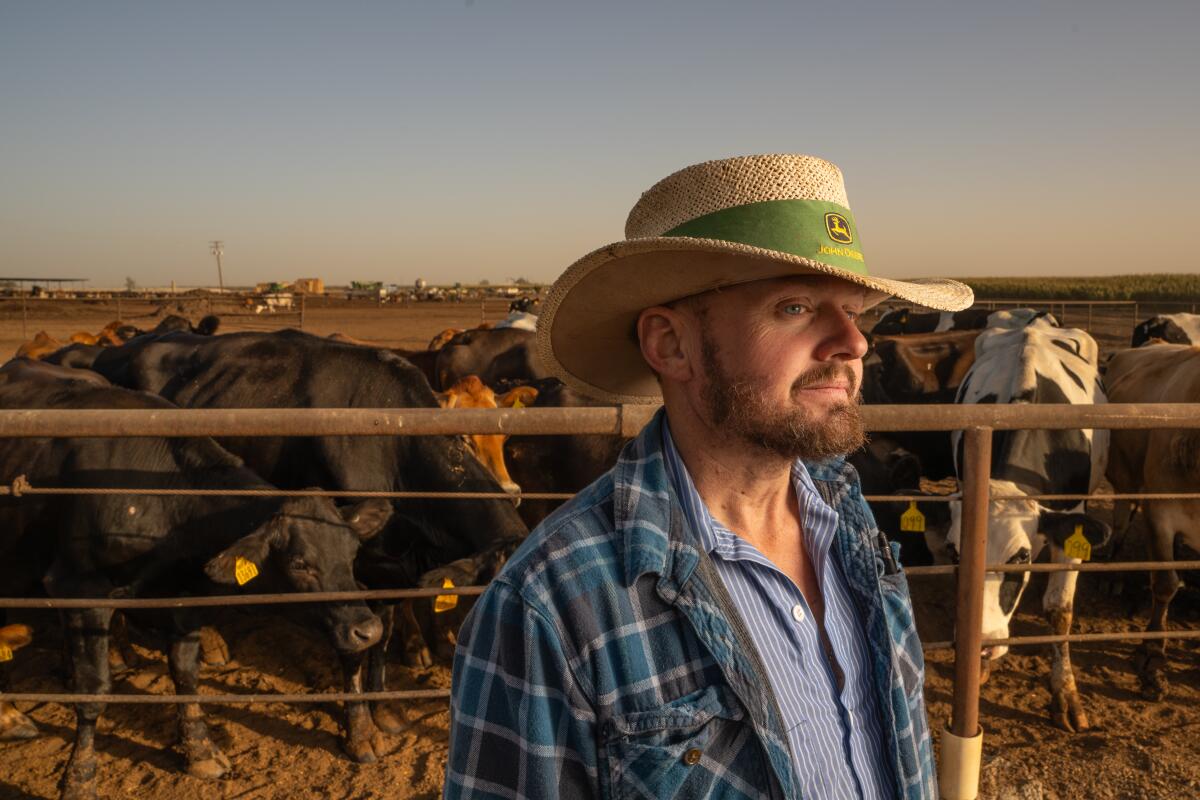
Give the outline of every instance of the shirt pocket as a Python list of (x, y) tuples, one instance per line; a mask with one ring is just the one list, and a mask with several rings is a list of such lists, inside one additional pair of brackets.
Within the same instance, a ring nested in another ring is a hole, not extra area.
[(703, 798), (719, 796), (714, 790), (721, 773), (739, 754), (737, 745), (745, 746), (745, 732), (740, 730), (745, 711), (730, 690), (722, 686), (711, 686), (650, 710), (632, 712), (612, 717), (606, 725), (607, 734), (604, 754), (608, 763), (609, 791), (605, 794), (615, 800), (661, 800), (667, 798)]

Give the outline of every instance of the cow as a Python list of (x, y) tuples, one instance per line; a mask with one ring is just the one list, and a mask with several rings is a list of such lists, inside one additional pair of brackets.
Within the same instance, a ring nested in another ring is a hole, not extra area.
[(978, 330), (984, 328), (990, 312), (985, 309), (973, 308), (957, 312), (939, 312), (917, 313), (907, 309), (893, 310), (883, 315), (871, 330), (872, 334), (892, 335), (930, 333), (954, 330)]
[(1167, 315), (1157, 315), (1140, 323), (1134, 328), (1130, 347), (1137, 348), (1156, 340), (1176, 344), (1200, 344), (1200, 314), (1178, 313)]
[[(1107, 475), (1117, 493), (1194, 493), (1200, 485), (1200, 429), (1155, 429), (1151, 430), (1114, 430)], [(1162, 344), (1154, 347), (1121, 350), (1110, 358), (1104, 380), (1110, 402), (1120, 403), (1200, 403), (1200, 347), (1192, 345)], [(1149, 547), (1151, 559), (1163, 561), (1173, 560), (1177, 542), (1200, 552), (1200, 500), (1146, 500), (1141, 503), (1150, 530)], [(1166, 693), (1165, 661), (1166, 641), (1142, 641), (1135, 662), (1144, 696), (1159, 701)], [(1152, 608), (1147, 631), (1165, 631), (1168, 607), (1182, 582), (1174, 570), (1151, 572)]]
[(464, 332), (464, 329), (458, 328), (446, 328), (431, 339), (427, 347), (428, 351), (438, 351), (457, 335)]
[[(979, 331), (968, 330), (897, 336), (872, 336), (873, 344), (872, 352), (864, 359), (862, 397), (865, 404), (933, 404), (954, 402), (960, 384), (975, 360), (975, 342)], [(890, 432), (889, 437), (911, 452), (920, 456), (922, 474), (937, 481), (954, 475), (954, 464), (949, 439), (942, 431)]]
[[(248, 591), (283, 592), (355, 591), (353, 564), (361, 543), (381, 531), (391, 513), (391, 504), (374, 499), (340, 510), (328, 498), (303, 498), (155, 495), (138, 494), (137, 489), (172, 490), (183, 488), (274, 491), (274, 487), (209, 438), (116, 438), (0, 439), (0, 478), (8, 482), (23, 474), (35, 486), (130, 488), (130, 494), (0, 497), (0, 587), (20, 597), (41, 586), (51, 597), (86, 598), (227, 594), (253, 579)], [(159, 397), (94, 382), (6, 368), (0, 371), (0, 409), (163, 409), (175, 407)], [(111, 608), (64, 609), (67, 665), (72, 688), (84, 694), (106, 694), (111, 688), (108, 652)], [(160, 630), (169, 638), (169, 667), (177, 692), (197, 694), (200, 608), (137, 613), (144, 625)], [(316, 604), (309, 611), (339, 653), (358, 654), (380, 641), (383, 624), (362, 602)], [(94, 736), (103, 703), (85, 702), (76, 705), (76, 738), (62, 781), (64, 798), (96, 796)], [(213, 780), (230, 770), (230, 761), (211, 740), (199, 705), (183, 704), (178, 711), (178, 735), (190, 775)]]
[[(388, 351), (341, 343), (293, 330), (270, 333), (234, 333), (212, 338), (181, 333), (143, 337), (97, 355), (92, 368), (117, 384), (160, 394), (180, 406), (198, 408), (435, 408), (439, 405), (427, 381), (412, 363)], [(330, 490), (455, 491), (501, 492), (501, 488), (457, 436), (360, 436), (222, 438), (220, 442), (268, 480), (290, 489), (318, 485)], [(374, 588), (412, 587), (427, 570), (479, 553), (479, 575), (483, 575), (527, 536), (527, 530), (510, 500), (457, 500), (453, 506), (441, 499), (403, 499), (386, 531), (364, 548), (355, 567), (361, 581)], [(356, 713), (350, 717), (346, 751), (358, 761), (375, 761), (371, 716)], [(391, 605), (382, 609), (385, 629), (381, 646), (370, 649), (366, 682), (369, 689), (384, 688), (384, 648), (391, 632)], [(386, 706), (374, 707), (374, 724), (390, 733), (399, 731), (402, 723)], [(361, 685), (362, 658), (343, 657), (343, 670)], [(418, 653), (421, 665), (432, 663), (428, 651)]]
[[(903, 447), (889, 433), (870, 437), (870, 441), (860, 449), (850, 454), (847, 459), (859, 475), (862, 492), (866, 495), (926, 495), (920, 485), (922, 466), (920, 458)], [(906, 565), (929, 565), (933, 560), (926, 540), (937, 531), (944, 538), (949, 519), (947, 502), (917, 503), (917, 509), (924, 518), (925, 531), (902, 531), (901, 517), (909, 508), (908, 501), (872, 501), (870, 505), (879, 529), (901, 546), (901, 560)]]
[[(0, 700), (0, 741), (22, 740), (36, 737), (38, 733), (37, 725), (10, 703)], [(0, 650), (6, 655), (0, 662), (11, 661), (16, 650), (29, 644), (32, 640), (32, 630), (28, 625), (14, 624), (0, 627)], [(7, 663), (0, 663), (0, 692), (8, 691), (8, 674)]]
[[(507, 408), (533, 405), (538, 395), (537, 388), (530, 386), (519, 386), (498, 396), (476, 376), (470, 375), (460, 380), (443, 392), (435, 394), (440, 406), (445, 409), (488, 408)], [(516, 494), (522, 489), (510, 476), (504, 457), (504, 442), (508, 437), (504, 434), (464, 434), (464, 440), (474, 454), (492, 474), (505, 492)]]
[[(1047, 548), (1054, 563), (1079, 563), (1065, 554), (1066, 539), (1080, 533), (1093, 549), (1107, 542), (1110, 527), (1084, 514), (1083, 502), (1022, 499), (1031, 494), (1084, 494), (1093, 491), (1104, 474), (1108, 450), (1108, 432), (1100, 430), (995, 431), (990, 472), (990, 496), (1016, 498), (991, 501), (986, 546), (986, 563), (1027, 564)], [(1021, 327), (993, 327), (982, 332), (976, 342), (976, 360), (960, 386), (956, 401), (963, 404), (991, 403), (1089, 404), (1106, 402), (1099, 380), (1096, 343), (1084, 330), (1059, 328), (1040, 316)], [(1089, 724), (1078, 694), (1066, 642), (1053, 646), (1051, 679), (1051, 720), (1066, 731), (1083, 731)], [(1029, 580), (1029, 572), (989, 574), (985, 580), (983, 638), (1007, 638), (1011, 617)], [(1077, 571), (1051, 573), (1042, 604), (1054, 634), (1070, 633)], [(961, 550), (961, 505), (953, 503), (947, 547), (952, 555)], [(984, 671), (1008, 650), (1002, 646), (989, 646), (983, 651)], [(962, 433), (952, 433), (957, 468), (962, 469)]]
[(519, 311), (511, 311), (505, 318), (494, 325), (494, 329), (513, 328), (526, 331), (535, 332), (538, 318), (537, 314)]
[[(582, 490), (615, 464), (621, 448), (627, 440), (615, 435), (512, 435), (505, 441), (505, 461), (514, 480), (524, 492), (551, 493), (573, 493)], [(526, 388), (536, 391), (531, 407), (538, 408), (589, 407), (611, 405), (579, 394), (555, 378), (545, 378), (527, 383), (523, 381), (498, 381), (495, 390), (508, 393)], [(532, 528), (564, 501), (525, 499), (519, 508), (522, 518)]]
[(40, 359), (60, 349), (65, 345), (43, 330), (38, 332), (33, 339), (21, 345), (14, 354), (13, 358), (23, 358)]
[(407, 360), (419, 369), (425, 377), (431, 387), (436, 385), (435, 369), (437, 354), (435, 350), (410, 350), (399, 348), (387, 348), (371, 342), (347, 335), (336, 331), (328, 336), (330, 340), (346, 344), (351, 344), (369, 348), (386, 350)]
[(467, 330), (457, 334), (438, 351), (435, 370), (437, 381), (434, 388), (446, 388), (466, 376), (474, 374), (490, 386), (504, 380), (533, 381), (550, 376), (537, 355), (534, 332), (517, 328)]

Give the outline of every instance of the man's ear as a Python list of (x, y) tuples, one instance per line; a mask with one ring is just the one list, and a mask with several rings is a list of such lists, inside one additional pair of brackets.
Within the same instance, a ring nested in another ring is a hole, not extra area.
[(238, 540), (208, 562), (204, 568), (207, 576), (215, 582), (225, 584), (237, 583), (236, 568), (239, 558), (250, 562), (259, 568), (265, 562), (272, 548), (280, 548), (286, 546), (289, 533), (286, 526), (280, 517), (276, 516), (253, 532)]
[(642, 311), (637, 320), (636, 331), (643, 358), (657, 375), (680, 382), (689, 380), (695, 376), (696, 368), (685, 344), (688, 327), (680, 311), (666, 306), (653, 306)]
[(1093, 548), (1102, 546), (1110, 539), (1111, 527), (1105, 523), (1078, 512), (1065, 513), (1041, 510), (1038, 529), (1059, 547), (1063, 547), (1066, 541), (1074, 532), (1076, 526), (1082, 526), (1082, 533)]
[(340, 510), (343, 518), (362, 542), (374, 537), (381, 530), (391, 517), (393, 512), (393, 504), (390, 500), (379, 498), (372, 498), (351, 506), (344, 507)]

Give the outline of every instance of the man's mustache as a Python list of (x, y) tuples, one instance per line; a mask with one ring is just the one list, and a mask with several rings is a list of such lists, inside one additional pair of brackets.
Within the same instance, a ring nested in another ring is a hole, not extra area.
[(815, 367), (801, 374), (794, 382), (792, 388), (793, 393), (813, 386), (835, 382), (845, 383), (849, 388), (848, 396), (852, 399), (856, 397), (858, 390), (856, 375), (849, 365), (842, 363), (830, 363)]

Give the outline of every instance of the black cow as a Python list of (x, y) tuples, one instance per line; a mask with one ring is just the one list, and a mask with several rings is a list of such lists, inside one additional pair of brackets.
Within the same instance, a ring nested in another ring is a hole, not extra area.
[(438, 390), (445, 390), (467, 375), (477, 375), (487, 386), (494, 386), (501, 381), (533, 381), (550, 376), (536, 354), (535, 332), (513, 327), (489, 329), (474, 329), (461, 332), (452, 337), (438, 352), (435, 370)]
[[(944, 404), (953, 402), (960, 384), (974, 362), (977, 331), (969, 330), (895, 336), (873, 336), (873, 351), (864, 361), (862, 397), (865, 404)], [(923, 475), (935, 480), (953, 476), (955, 472), (949, 437), (942, 431), (890, 432), (889, 437), (920, 458)]]
[(895, 335), (940, 332), (951, 330), (977, 330), (985, 328), (991, 311), (987, 309), (973, 308), (957, 312), (934, 312), (920, 313), (905, 309), (891, 311), (883, 315), (871, 330), (871, 334)]
[[(872, 436), (870, 442), (850, 455), (847, 460), (857, 470), (864, 495), (911, 495), (928, 494), (921, 489), (922, 464), (920, 459), (888, 435)], [(901, 561), (907, 566), (926, 565), (934, 562), (923, 531), (901, 531), (901, 516), (910, 509), (908, 501), (871, 501), (870, 505), (879, 528), (890, 539), (901, 544)], [(949, 526), (950, 516), (948, 504), (944, 502), (918, 502), (917, 509), (923, 516), (926, 531), (943, 531)]]
[(1157, 315), (1142, 322), (1135, 327), (1132, 335), (1131, 346), (1135, 348), (1148, 343), (1155, 339), (1174, 344), (1200, 344), (1200, 314), (1179, 313), (1168, 315)]
[[(273, 333), (237, 333), (214, 337), (176, 333), (158, 337), (145, 336), (96, 356), (93, 368), (117, 384), (158, 393), (180, 406), (200, 408), (409, 408), (438, 408), (438, 401), (420, 371), (404, 359), (390, 353), (287, 330)], [(458, 436), (222, 438), (220, 442), (270, 481), (285, 487), (321, 486), (333, 490), (430, 491), (502, 491)], [(371, 588), (414, 586), (423, 571), (476, 554), (480, 576), (486, 576), (528, 532), (509, 500), (468, 500), (406, 499), (397, 503), (397, 513), (383, 534), (362, 551), (355, 572)], [(353, 703), (346, 748), (357, 761), (372, 761), (375, 757), (369, 716)], [(384, 689), (384, 649), (391, 632), (391, 606), (382, 609), (385, 629), (381, 646), (370, 650), (367, 687)], [(375, 707), (375, 723), (386, 732), (398, 732), (402, 722), (384, 706)], [(362, 661), (356, 656), (343, 659), (343, 669), (351, 676), (359, 675)], [(431, 663), (426, 651), (421, 663)]]
[[(248, 580), (249, 592), (310, 592), (355, 590), (353, 564), (361, 542), (380, 530), (391, 512), (390, 504), (372, 500), (340, 511), (329, 500), (133, 494), (0, 497), (0, 585), (10, 595), (26, 595), (41, 585), (51, 597), (168, 596), (229, 593)], [(271, 485), (210, 439), (133, 438), (112, 440), (94, 437), (71, 439), (0, 439), (0, 478), (7, 482), (24, 473), (34, 486), (141, 488), (272, 489)], [(159, 397), (58, 375), (19, 364), (0, 371), (0, 408), (116, 409), (160, 409), (174, 407)], [(64, 610), (69, 675), (75, 692), (107, 694), (112, 684), (107, 656), (112, 609)], [(162, 630), (170, 640), (169, 667), (177, 692), (194, 695), (198, 689), (199, 608), (137, 613), (143, 624)], [(301, 613), (314, 615), (339, 653), (360, 653), (380, 640), (382, 622), (361, 603), (317, 604)], [(63, 797), (95, 797), (95, 730), (103, 703), (78, 703), (76, 739), (63, 779)], [(179, 737), (189, 773), (210, 780), (227, 772), (231, 764), (209, 737), (200, 706), (190, 703), (179, 707)]]

